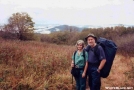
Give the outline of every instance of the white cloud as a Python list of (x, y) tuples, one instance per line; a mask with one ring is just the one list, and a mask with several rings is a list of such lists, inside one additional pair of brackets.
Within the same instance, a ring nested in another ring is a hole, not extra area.
[(0, 3), (5, 4), (9, 4), (18, 5), (22, 7), (31, 7), (46, 8), (53, 8), (57, 7), (62, 8), (83, 8), (81, 9), (87, 8), (91, 8), (99, 6), (102, 6), (108, 4), (118, 4), (122, 3), (118, 0), (1, 0)]
[(0, 0), (0, 13), (3, 13), (0, 18), (0, 22), (2, 22), (7, 19), (7, 17), (11, 16), (12, 13), (21, 12), (27, 12), (32, 17), (36, 24), (37, 23), (46, 23), (72, 24), (96, 24), (94, 25), (101, 24), (113, 24), (117, 23), (130, 24), (134, 24), (134, 11), (133, 13), (134, 7), (134, 1), (132, 0)]

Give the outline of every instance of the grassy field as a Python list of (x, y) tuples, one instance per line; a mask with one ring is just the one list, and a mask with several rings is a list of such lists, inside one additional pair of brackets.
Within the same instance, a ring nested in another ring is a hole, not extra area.
[[(75, 46), (56, 45), (56, 44), (43, 43), (34, 41), (24, 41), (26, 42), (20, 41), (7, 41), (0, 39), (0, 86), (0, 90), (71, 90), (72, 88), (72, 78), (70, 72), (70, 65), (72, 53), (74, 52), (75, 48)], [(134, 83), (133, 85), (134, 77), (134, 57), (130, 57), (129, 55), (125, 56), (122, 55), (117, 53), (109, 77), (105, 79), (102, 78), (102, 90), (105, 90), (105, 87), (130, 87), (130, 86), (134, 88)]]

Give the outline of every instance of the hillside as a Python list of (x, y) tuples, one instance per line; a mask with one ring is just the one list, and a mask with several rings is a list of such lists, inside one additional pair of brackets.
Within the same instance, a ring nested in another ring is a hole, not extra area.
[(35, 33), (49, 34), (53, 32), (60, 31), (70, 30), (81, 31), (85, 28), (83, 27), (74, 26), (64, 25), (50, 25), (40, 24), (36, 24), (35, 27)]
[[(72, 83), (72, 78), (70, 72), (70, 65), (72, 53), (74, 52), (75, 48), (74, 46), (59, 45), (46, 43), (43, 43), (35, 41), (7, 41), (0, 39), (0, 44), (1, 42), (0, 49), (0, 90), (7, 90), (11, 89), (16, 90), (45, 90), (43, 89), (50, 90), (71, 90), (72, 86), (71, 81)], [(134, 87), (133, 80), (134, 82), (134, 57), (126, 56), (120, 55), (122, 54), (117, 53), (109, 77), (105, 79), (102, 79), (102, 90), (105, 90), (105, 87), (111, 87), (115, 86), (122, 87), (126, 87), (131, 86), (129, 87)]]
[(35, 33), (50, 34), (52, 32), (61, 31), (68, 30), (72, 30), (81, 31), (85, 28), (101, 28), (112, 27), (121, 26), (121, 25), (125, 27), (131, 27), (134, 25), (128, 25), (116, 24), (102, 25), (67, 25), (53, 24), (35, 24), (34, 28), (35, 26)]

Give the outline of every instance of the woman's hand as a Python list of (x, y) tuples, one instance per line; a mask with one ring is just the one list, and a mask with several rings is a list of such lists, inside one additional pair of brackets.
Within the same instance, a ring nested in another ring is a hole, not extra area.
[(74, 63), (71, 63), (71, 67), (74, 67)]
[(82, 74), (82, 78), (84, 78), (86, 74), (83, 72)]
[(97, 72), (100, 73), (100, 69), (97, 69)]

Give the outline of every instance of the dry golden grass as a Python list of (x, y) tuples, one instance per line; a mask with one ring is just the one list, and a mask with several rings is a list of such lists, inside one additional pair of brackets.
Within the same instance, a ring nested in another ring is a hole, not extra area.
[[(0, 53), (0, 89), (6, 90), (9, 89), (18, 89), (25, 90), (23, 89), (31, 90), (35, 89), (42, 90), (52, 88), (49, 90), (51, 90), (54, 88), (60, 88), (59, 84), (63, 85), (67, 88), (70, 88), (63, 83), (62, 83), (63, 81), (68, 81), (64, 83), (70, 83), (70, 79), (69, 81), (70, 75), (65, 74), (70, 70), (69, 65), (70, 67), (71, 57), (71, 56), (74, 50), (74, 47), (70, 46), (57, 45), (45, 43), (37, 42), (32, 42), (12, 41), (7, 41), (1, 40)], [(62, 81), (61, 83), (60, 81), (60, 80)]]
[[(75, 49), (76, 48), (72, 46), (58, 45), (45, 43), (28, 41), (27, 42), (17, 41), (6, 41), (1, 39), (0, 42), (1, 43), (0, 48), (0, 90), (71, 90), (72, 88), (72, 77), (70, 73), (70, 65), (72, 53), (73, 53)], [(120, 55), (116, 55), (112, 68), (111, 72), (108, 78), (104, 79), (102, 79), (102, 90), (104, 90), (106, 86), (132, 86), (134, 87), (133, 83), (134, 79), (134, 57), (124, 56)]]
[(133, 87), (134, 89), (134, 83), (133, 85), (134, 79), (134, 57), (125, 56), (127, 57), (120, 55), (116, 55), (115, 60), (114, 60), (112, 68), (110, 74), (105, 80), (105, 78), (103, 79), (102, 77), (102, 90), (105, 90), (105, 87)]

